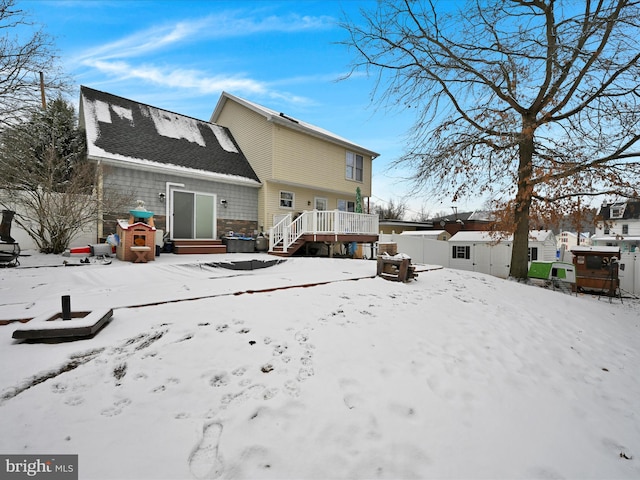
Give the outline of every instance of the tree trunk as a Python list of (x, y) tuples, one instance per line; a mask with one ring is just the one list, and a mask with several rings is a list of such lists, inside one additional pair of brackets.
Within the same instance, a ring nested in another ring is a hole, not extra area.
[(534, 129), (531, 122), (524, 119), (522, 134), (519, 146), (519, 159), (518, 180), (514, 216), (515, 228), (514, 232), (510, 272), (510, 276), (518, 280), (525, 280), (528, 276), (528, 248), (529, 226), (529, 217), (532, 198), (532, 186), (530, 182), (532, 175), (532, 166), (534, 147)]

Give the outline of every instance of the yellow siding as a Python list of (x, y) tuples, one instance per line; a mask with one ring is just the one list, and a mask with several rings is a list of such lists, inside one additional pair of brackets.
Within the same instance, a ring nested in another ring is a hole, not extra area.
[[(238, 144), (261, 181), (263, 185), (258, 194), (258, 222), (265, 232), (273, 225), (273, 216), (313, 209), (315, 197), (328, 198), (328, 210), (336, 209), (338, 200), (355, 201), (356, 188), (360, 186), (362, 197), (371, 197), (372, 158), (363, 154), (363, 183), (346, 179), (346, 148), (332, 143), (270, 122), (262, 115), (231, 100), (227, 100), (217, 120), (218, 124), (229, 128)], [(295, 204), (293, 209), (284, 209), (279, 206), (280, 190), (295, 192)], [(356, 150), (351, 151), (362, 154)]]
[(264, 182), (272, 177), (272, 154), (273, 150), (272, 125), (262, 116), (232, 101), (227, 101), (217, 121), (218, 124), (229, 128), (237, 143), (261, 181)]
[(355, 190), (359, 186), (363, 196), (371, 196), (371, 158), (363, 154), (363, 182), (358, 182), (346, 179), (346, 148), (281, 126), (274, 126), (274, 155), (273, 178), (278, 181), (312, 186), (316, 188), (355, 194)]
[[(284, 215), (291, 213), (293, 217), (298, 213), (308, 210), (314, 210), (316, 197), (326, 198), (328, 203), (327, 210), (334, 210), (338, 208), (338, 200), (342, 200), (355, 202), (355, 191), (352, 195), (329, 193), (321, 190), (308, 188), (298, 187), (273, 182), (269, 182), (266, 189), (268, 193), (265, 197), (265, 217), (266, 221), (265, 230), (272, 226), (273, 219), (275, 215)], [(280, 191), (294, 192), (294, 205), (292, 209), (288, 208), (280, 207)], [(366, 211), (366, 200), (363, 206)]]

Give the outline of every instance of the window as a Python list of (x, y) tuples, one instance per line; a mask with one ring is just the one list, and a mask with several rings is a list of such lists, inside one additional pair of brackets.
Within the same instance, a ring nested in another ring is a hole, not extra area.
[(294, 192), (280, 191), (280, 200), (279, 204), (281, 208), (284, 208), (293, 209), (294, 203)]
[(629, 225), (627, 224), (623, 224), (622, 227), (622, 234), (624, 235), (628, 235), (629, 233)]
[(625, 205), (619, 205), (615, 206), (611, 206), (610, 211), (610, 218), (622, 218), (624, 213), (625, 207)]
[(528, 261), (536, 261), (538, 258), (538, 248), (536, 247), (531, 247), (529, 248), (528, 249)]
[(356, 154), (352, 152), (346, 152), (346, 178), (350, 180), (361, 182), (363, 181), (363, 156)]
[(324, 211), (328, 210), (328, 202), (327, 198), (317, 197), (316, 196), (314, 201), (315, 205), (315, 209), (318, 210)]
[(470, 246), (453, 246), (452, 249), (452, 258), (457, 259), (470, 259)]
[(338, 210), (341, 211), (351, 212), (355, 212), (355, 201), (338, 200)]

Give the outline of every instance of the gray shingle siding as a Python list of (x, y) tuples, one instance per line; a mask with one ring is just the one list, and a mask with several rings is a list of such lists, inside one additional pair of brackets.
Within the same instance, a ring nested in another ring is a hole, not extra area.
[[(217, 218), (256, 221), (258, 216), (257, 205), (258, 190), (256, 188), (196, 179), (191, 179), (126, 168), (109, 167), (109, 171), (104, 180), (104, 188), (110, 188), (133, 196), (134, 203), (138, 198), (144, 200), (146, 209), (152, 211), (157, 215), (165, 215), (167, 198), (161, 203), (158, 193), (165, 193), (166, 182), (182, 183), (186, 186), (177, 190), (190, 191), (217, 195)], [(222, 198), (228, 200), (226, 209), (219, 203)], [(135, 207), (135, 202), (131, 207)]]

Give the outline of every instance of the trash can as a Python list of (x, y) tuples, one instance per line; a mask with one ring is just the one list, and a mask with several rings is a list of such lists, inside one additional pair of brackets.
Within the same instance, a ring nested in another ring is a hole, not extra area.
[(264, 252), (268, 250), (268, 243), (269, 245), (268, 239), (264, 236), (259, 236), (255, 241), (255, 247), (258, 252)]

